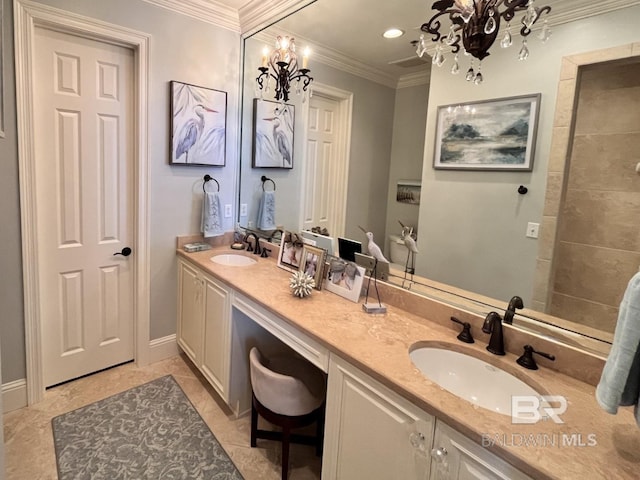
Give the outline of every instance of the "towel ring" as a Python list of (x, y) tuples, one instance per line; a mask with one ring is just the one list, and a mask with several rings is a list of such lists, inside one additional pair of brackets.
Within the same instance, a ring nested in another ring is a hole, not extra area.
[(217, 187), (217, 192), (221, 191), (220, 190), (220, 186), (219, 183), (216, 179), (212, 177), (208, 174), (207, 173), (204, 177), (203, 190), (204, 193), (207, 193), (205, 186), (207, 185), (205, 184), (211, 180), (212, 180), (216, 183)]
[(275, 182), (271, 179), (263, 175), (261, 178), (262, 184), (262, 188), (264, 192), (265, 190), (265, 185), (264, 187), (265, 182), (270, 181), (273, 185), (273, 191), (277, 190), (276, 189), (276, 185)]

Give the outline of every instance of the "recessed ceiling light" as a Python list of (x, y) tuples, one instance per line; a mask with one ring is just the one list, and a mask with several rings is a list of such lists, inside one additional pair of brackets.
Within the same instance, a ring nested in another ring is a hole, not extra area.
[(383, 37), (388, 38), (396, 38), (402, 36), (404, 33), (404, 31), (397, 28), (390, 28), (383, 33)]

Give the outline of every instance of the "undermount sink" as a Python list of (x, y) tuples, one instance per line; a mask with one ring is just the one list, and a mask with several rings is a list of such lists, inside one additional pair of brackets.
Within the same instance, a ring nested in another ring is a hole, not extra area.
[(218, 264), (228, 266), (237, 266), (239, 267), (252, 265), (258, 263), (253, 259), (244, 255), (232, 254), (220, 254), (211, 257), (211, 261)]
[(471, 355), (438, 347), (428, 346), (418, 346), (411, 349), (409, 354), (413, 363), (427, 378), (446, 390), (478, 406), (504, 415), (511, 416), (512, 410), (511, 406), (512, 396), (530, 396), (541, 397), (540, 393), (533, 388), (509, 373)]

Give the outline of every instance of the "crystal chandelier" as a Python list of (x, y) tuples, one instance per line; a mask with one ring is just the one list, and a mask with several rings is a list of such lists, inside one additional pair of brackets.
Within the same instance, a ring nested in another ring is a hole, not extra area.
[[(432, 9), (437, 11), (428, 22), (420, 26), (423, 32), (433, 35), (432, 40), (437, 43), (432, 61), (434, 65), (441, 66), (445, 63), (445, 49), (449, 49), (454, 56), (451, 74), (460, 73), (459, 56), (462, 41), (463, 54), (472, 56), (470, 67), (465, 76), (466, 80), (478, 84), (482, 84), (481, 61), (490, 54), (489, 50), (494, 43), (499, 33), (501, 20), (506, 21), (506, 28), (500, 41), (500, 46), (505, 49), (512, 45), (511, 23), (518, 12), (525, 12), (521, 20), (520, 34), (522, 38), (522, 44), (518, 56), (519, 60), (526, 60), (529, 55), (526, 38), (531, 32), (531, 28), (543, 14), (548, 14), (551, 10), (550, 6), (536, 7), (533, 0), (440, 0), (433, 3)], [(416, 42), (416, 53), (420, 58), (426, 51), (425, 35), (421, 33), (420, 40)], [(544, 42), (549, 39), (551, 32), (546, 19), (538, 37)], [(448, 32), (441, 34), (441, 16), (448, 16), (451, 22)], [(474, 67), (474, 58), (478, 63)]]
[(269, 51), (267, 47), (263, 50), (262, 65), (257, 69), (261, 72), (256, 79), (256, 86), (260, 91), (260, 99), (262, 94), (270, 92), (272, 80), (274, 80), (275, 99), (283, 103), (289, 100), (290, 87), (295, 81), (295, 88), (298, 95), (303, 92), (303, 103), (308, 97), (308, 87), (313, 80), (309, 75), (310, 71), (308, 67), (309, 49), (305, 49), (302, 60), (302, 64), (300, 69), (296, 52), (295, 39), (287, 36), (277, 36), (274, 50)]

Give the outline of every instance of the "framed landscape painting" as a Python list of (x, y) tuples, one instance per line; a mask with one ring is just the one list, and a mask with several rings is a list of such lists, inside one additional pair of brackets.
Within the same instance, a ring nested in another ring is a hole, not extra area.
[(434, 168), (439, 169), (523, 171), (532, 171), (540, 100), (540, 94), (531, 95), (444, 106), (438, 107), (434, 163)]
[(227, 92), (193, 85), (171, 80), (170, 85), (171, 117), (171, 164), (221, 166), (225, 166), (226, 142), (226, 118)]

